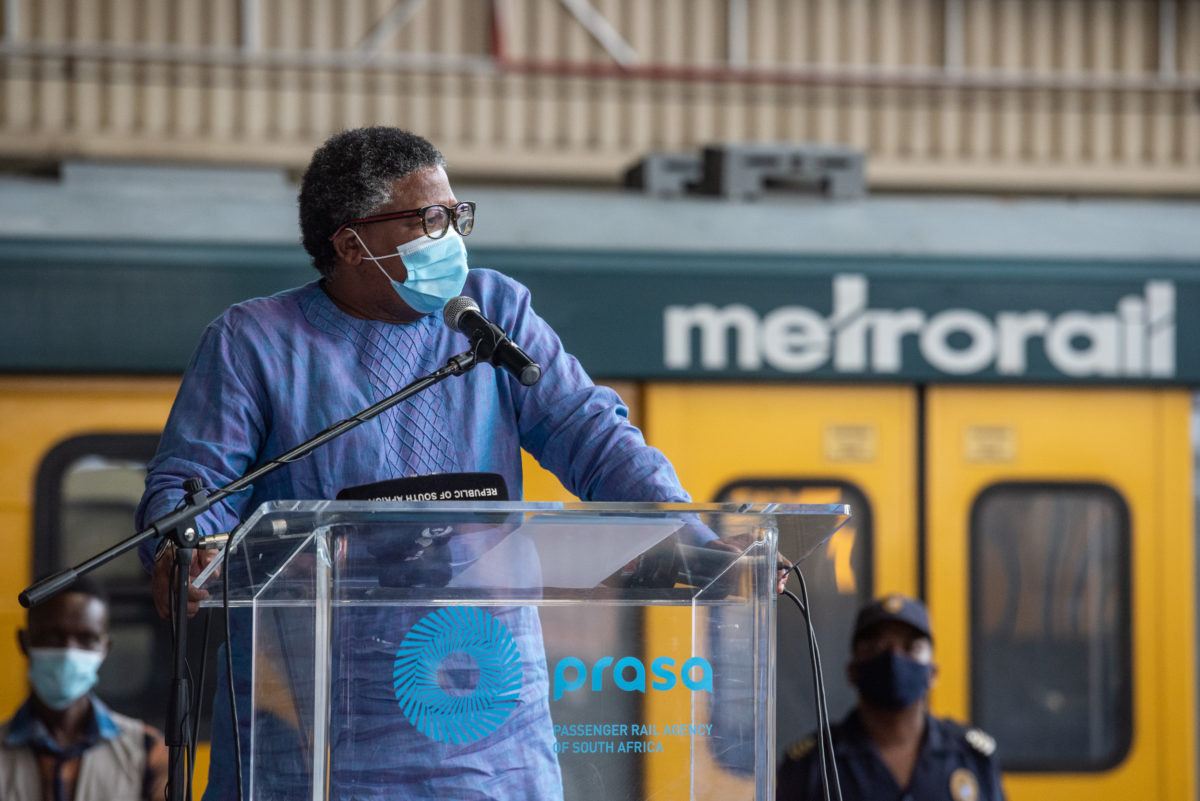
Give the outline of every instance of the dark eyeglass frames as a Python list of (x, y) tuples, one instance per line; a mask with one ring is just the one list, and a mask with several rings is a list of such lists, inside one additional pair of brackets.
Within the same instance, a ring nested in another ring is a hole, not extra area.
[(443, 238), (452, 224), (457, 232), (464, 237), (470, 234), (473, 228), (476, 202), (464, 201), (451, 208), (440, 204), (431, 205), (415, 209), (370, 216), (343, 223), (331, 236), (331, 240), (347, 227), (364, 224), (416, 217), (420, 218), (425, 235), (433, 239)]

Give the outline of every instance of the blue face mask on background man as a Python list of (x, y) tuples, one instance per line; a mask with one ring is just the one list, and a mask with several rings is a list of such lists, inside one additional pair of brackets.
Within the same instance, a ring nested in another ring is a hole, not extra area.
[(28, 653), (30, 662), (29, 677), (37, 696), (49, 707), (56, 710), (63, 710), (90, 691), (97, 684), (98, 670), (105, 657), (104, 652), (74, 648), (29, 648)]
[[(461, 294), (468, 272), (466, 249), (461, 235), (452, 229), (438, 240), (423, 236), (398, 246), (395, 253), (379, 257), (373, 255), (352, 227), (351, 230), (367, 253), (366, 257), (374, 262), (389, 280), (400, 298), (415, 311), (426, 314), (440, 310), (448, 300)], [(399, 256), (407, 271), (406, 281), (400, 283), (386, 274), (380, 261)]]
[(856, 664), (856, 684), (864, 699), (874, 707), (897, 709), (908, 707), (924, 698), (930, 688), (931, 666), (890, 650), (887, 650), (872, 658)]

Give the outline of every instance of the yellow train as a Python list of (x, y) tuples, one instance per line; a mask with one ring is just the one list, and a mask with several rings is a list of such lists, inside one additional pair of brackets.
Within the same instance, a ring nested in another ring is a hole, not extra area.
[[(1196, 799), (1197, 643), (1193, 418), (1200, 357), (1185, 346), (1200, 341), (1200, 260), (983, 259), (821, 258), (775, 254), (548, 249), (486, 244), (472, 249), (473, 264), (503, 268), (532, 287), (536, 305), (594, 374), (619, 388), (651, 443), (667, 452), (696, 500), (846, 501), (856, 512), (852, 523), (806, 560), (834, 716), (844, 713), (854, 698), (841, 676), (853, 610), (866, 597), (895, 590), (926, 598), (933, 616), (940, 677), (931, 699), (935, 713), (972, 720), (997, 738), (1010, 799)], [(0, 664), (0, 710), (14, 709), (26, 690), (13, 634), (24, 618), (15, 595), (36, 576), (77, 561), (128, 534), (144, 468), (175, 392), (177, 375), (203, 324), (228, 302), (309, 279), (293, 245), (259, 249), (232, 278), (229, 253), (199, 244), (108, 243), (101, 249), (25, 240), (0, 242), (0, 270), (11, 299), (0, 361), (0, 516), (7, 548), (0, 566), (0, 639), (11, 644)], [(103, 692), (118, 709), (159, 721), (167, 638), (150, 607), (141, 566), (130, 556), (101, 570), (114, 595), (114, 654), (102, 671)], [(782, 747), (814, 725), (797, 615), (780, 606), (777, 744)], [(526, 499), (565, 499), (556, 481), (528, 463)], [(59, 308), (94, 308), (68, 324)], [(144, 299), (154, 298), (158, 313), (139, 317)]]

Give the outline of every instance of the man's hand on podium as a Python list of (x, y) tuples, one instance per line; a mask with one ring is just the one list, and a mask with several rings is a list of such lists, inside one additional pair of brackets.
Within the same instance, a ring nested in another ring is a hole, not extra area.
[(784, 594), (786, 586), (793, 564), (786, 557), (781, 554), (777, 554), (777, 594)]
[[(781, 554), (778, 554), (777, 569), (777, 594), (783, 594), (790, 571), (793, 563)], [(740, 553), (739, 549), (731, 544), (718, 539), (707, 542), (705, 546), (717, 550), (724, 550), (736, 553)]]
[[(152, 594), (156, 610), (163, 620), (169, 620), (171, 611), (170, 601), (171, 579), (171, 572), (174, 559), (174, 547), (165, 547), (159, 555), (152, 572)], [(198, 611), (200, 602), (207, 599), (210, 594), (207, 590), (195, 588), (190, 582), (218, 555), (220, 551), (201, 548), (197, 548), (190, 569), (188, 589), (188, 616), (192, 618)], [(220, 575), (220, 567), (213, 572), (213, 578)]]

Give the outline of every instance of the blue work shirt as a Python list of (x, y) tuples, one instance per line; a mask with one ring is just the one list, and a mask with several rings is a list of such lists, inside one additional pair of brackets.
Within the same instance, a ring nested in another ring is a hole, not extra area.
[[(414, 474), (490, 471), (503, 476), (514, 499), (522, 497), (521, 449), (525, 449), (582, 500), (689, 502), (664, 454), (648, 446), (615, 391), (594, 384), (547, 323), (532, 310), (527, 288), (496, 271), (471, 269), (463, 293), (477, 300), (483, 314), (501, 327), (544, 368), (540, 382), (528, 388), (506, 373), (484, 365), (431, 387), (297, 461), (264, 477), (250, 490), (222, 502), (199, 519), (202, 533), (228, 532), (263, 501), (286, 499), (332, 499), (341, 489)], [(184, 479), (195, 475), (209, 488), (222, 486), (439, 368), (470, 344), (434, 314), (407, 325), (364, 320), (343, 313), (316, 283), (233, 306), (208, 326), (188, 367), (149, 472), (138, 516), (139, 528), (172, 510), (181, 498)], [(545, 657), (536, 610), (527, 607), (495, 611), (525, 657), (520, 704), (499, 729), (479, 741), (458, 745), (436, 742), (418, 732), (398, 711), (392, 683), (392, 660), (413, 619), (364, 609), (335, 622), (341, 643), (355, 650), (356, 662), (334, 667), (333, 703), (345, 725), (334, 722), (332, 780), (335, 792), (364, 799), (389, 798), (524, 801), (560, 798), (562, 792), (549, 713)], [(236, 798), (225, 667), (221, 660), (214, 704), (213, 747), (206, 799)], [(258, 751), (260, 762), (294, 777), (295, 785), (272, 787), (281, 799), (303, 793), (307, 759), (303, 734), (290, 732), (287, 714), (272, 722), (260, 711), (260, 725), (279, 727), (269, 752)], [(251, 667), (250, 622), (234, 612), (231, 634), (244, 770), (249, 771)], [(153, 563), (152, 543), (140, 551), (148, 569)]]
[[(856, 711), (852, 711), (842, 722), (832, 727), (836, 763), (843, 801), (1004, 801), (999, 769), (993, 755), (996, 744), (991, 737), (978, 729), (963, 726), (953, 721), (926, 715), (926, 724), (913, 772), (906, 787), (901, 787), (882, 759), (859, 719)], [(824, 798), (821, 780), (821, 762), (814, 734), (790, 747), (778, 771), (776, 801), (817, 801)]]

